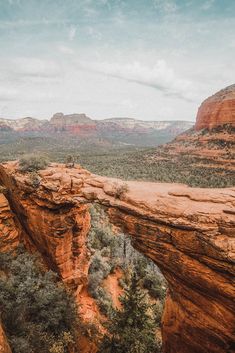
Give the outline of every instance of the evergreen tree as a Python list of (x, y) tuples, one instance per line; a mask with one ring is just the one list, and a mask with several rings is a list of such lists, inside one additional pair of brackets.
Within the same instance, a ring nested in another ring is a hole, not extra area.
[(160, 352), (160, 346), (156, 339), (155, 326), (154, 321), (151, 316), (151, 305), (147, 303), (145, 294), (139, 285), (138, 277), (133, 273), (129, 288), (125, 290), (124, 294), (120, 299), (122, 306), (122, 310), (115, 309), (111, 318), (108, 324), (108, 334), (105, 335), (101, 343), (99, 352), (106, 353), (156, 353)]

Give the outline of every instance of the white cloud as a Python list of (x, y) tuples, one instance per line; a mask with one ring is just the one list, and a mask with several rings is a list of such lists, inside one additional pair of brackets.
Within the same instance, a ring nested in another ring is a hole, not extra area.
[(205, 11), (209, 10), (213, 5), (215, 1), (216, 0), (209, 0), (205, 1), (201, 8)]
[(130, 64), (110, 63), (105, 62), (97, 63), (82, 63), (81, 67), (88, 70), (109, 76), (114, 77), (128, 81), (134, 82), (142, 85), (151, 87), (161, 91), (168, 96), (172, 96), (180, 98), (186, 100), (192, 100), (194, 95), (192, 88), (192, 84), (189, 80), (182, 78), (178, 77), (175, 73), (173, 69), (168, 66), (165, 60), (158, 60), (154, 66), (148, 66), (144, 65), (137, 61)]
[(39, 26), (48, 25), (55, 25), (62, 24), (70, 22), (69, 21), (65, 19), (63, 20), (49, 20), (45, 19), (37, 20), (28, 20), (18, 19), (20, 20), (8, 21), (4, 21), (0, 20), (0, 28), (7, 29), (15, 29), (23, 27)]
[(176, 2), (172, 0), (154, 0), (154, 7), (158, 10), (162, 12), (169, 13), (174, 13), (176, 12), (178, 8)]
[(74, 54), (74, 50), (66, 45), (62, 44), (59, 44), (58, 46), (58, 50), (62, 53), (66, 54), (70, 54), (70, 55)]
[(14, 101), (16, 99), (18, 92), (15, 88), (9, 87), (3, 86), (5, 87), (0, 87), (0, 101)]
[(57, 77), (61, 75), (61, 69), (58, 64), (51, 60), (47, 60), (29, 57), (21, 57), (12, 60), (12, 65), (9, 69), (19, 76), (33, 77), (35, 76), (43, 78), (50, 78)]
[(72, 40), (74, 39), (76, 35), (77, 29), (75, 26), (71, 26), (69, 29), (69, 31), (68, 36), (70, 41), (74, 41)]

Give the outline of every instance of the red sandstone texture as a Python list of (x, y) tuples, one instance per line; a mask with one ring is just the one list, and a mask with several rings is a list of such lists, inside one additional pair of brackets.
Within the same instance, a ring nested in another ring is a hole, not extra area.
[(215, 169), (215, 173), (225, 170), (231, 173), (235, 172), (235, 141), (234, 137), (235, 131), (235, 85), (231, 85), (208, 98), (203, 102), (199, 108), (194, 129), (189, 130), (176, 137), (173, 141), (159, 148), (152, 157), (153, 161), (166, 160), (174, 160), (180, 163), (186, 158), (191, 158), (193, 165), (205, 168)]
[(0, 193), (0, 251), (2, 252), (6, 252), (11, 250), (15, 248), (19, 245), (19, 231), (16, 226), (13, 215), (8, 202), (4, 195)]
[(12, 353), (12, 352), (9, 345), (6, 337), (2, 326), (0, 322), (0, 353)]
[(50, 183), (50, 175), (48, 175), (47, 182), (42, 190), (35, 194), (34, 193), (29, 179), (22, 175), (15, 179), (5, 174), (2, 179), (5, 186), (12, 192), (11, 207), (23, 229), (25, 234), (33, 245), (42, 253), (49, 266), (60, 274), (61, 278), (66, 282), (75, 286), (82, 286), (86, 279), (83, 275), (86, 272), (88, 264), (87, 258), (87, 250), (85, 246), (86, 238), (90, 223), (90, 218), (86, 205), (80, 205), (76, 207), (74, 201), (63, 195), (63, 183), (67, 183), (68, 179), (66, 175), (60, 180), (61, 184)]
[(153, 156), (153, 160), (169, 160), (182, 161), (182, 158), (191, 158), (193, 165), (198, 166), (200, 165), (204, 168), (218, 169), (214, 172), (217, 173), (219, 169), (234, 172), (235, 170), (235, 148), (234, 133), (231, 133), (224, 128), (221, 132), (215, 133), (208, 133), (204, 134), (200, 132), (195, 133), (194, 131), (187, 132), (180, 135), (171, 142), (159, 148)]
[[(86, 286), (89, 257), (85, 244), (89, 226), (89, 216), (87, 203), (97, 202), (107, 207), (111, 221), (132, 236), (133, 246), (154, 261), (162, 271), (168, 282), (169, 288), (163, 319), (163, 349), (165, 353), (226, 353), (234, 351), (235, 337), (234, 338), (235, 318), (234, 301), (235, 297), (234, 280), (235, 245), (234, 241), (235, 209), (235, 189), (204, 189), (190, 188), (184, 185), (141, 182), (127, 182), (128, 192), (118, 199), (115, 192), (117, 185), (122, 185), (123, 181), (93, 175), (78, 166), (67, 170), (63, 165), (52, 164), (47, 170), (40, 172), (41, 180), (39, 188), (34, 188), (30, 183), (29, 176), (17, 173), (17, 162), (0, 165), (0, 180), (7, 188), (12, 209), (24, 228), (26, 236), (30, 237), (34, 244), (51, 266), (57, 270), (65, 281), (72, 283), (77, 292), (77, 298), (86, 290)], [(87, 307), (91, 307), (90, 314), (92, 318), (93, 303), (87, 303)]]
[(230, 124), (235, 126), (235, 84), (234, 84), (224, 89), (223, 89), (205, 100), (199, 108), (196, 120), (195, 128), (197, 131), (205, 128), (210, 129), (226, 124)]

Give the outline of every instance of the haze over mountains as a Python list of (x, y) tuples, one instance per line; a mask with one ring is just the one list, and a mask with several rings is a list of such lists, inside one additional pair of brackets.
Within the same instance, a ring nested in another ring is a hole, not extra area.
[(99, 143), (104, 142), (114, 144), (125, 144), (145, 146), (154, 146), (169, 141), (176, 136), (184, 131), (189, 129), (193, 126), (193, 122), (185, 121), (145, 121), (132, 118), (113, 118), (101, 120), (94, 120), (90, 118), (85, 114), (75, 114), (65, 115), (62, 113), (57, 113), (49, 120), (41, 120), (29, 117), (14, 120), (8, 119), (0, 119), (0, 133), (7, 134), (12, 134), (19, 136), (44, 136), (51, 137), (61, 136), (65, 137), (71, 135), (75, 138), (77, 137), (82, 140), (87, 139), (91, 142), (99, 141)]

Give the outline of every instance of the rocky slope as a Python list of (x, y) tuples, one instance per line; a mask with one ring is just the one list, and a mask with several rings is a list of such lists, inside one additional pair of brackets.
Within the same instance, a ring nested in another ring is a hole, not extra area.
[(78, 296), (85, 290), (89, 257), (85, 244), (89, 223), (88, 203), (98, 202), (107, 208), (111, 221), (132, 236), (133, 246), (154, 261), (162, 271), (168, 282), (169, 288), (163, 319), (163, 349), (165, 353), (227, 353), (233, 351), (235, 342), (234, 331), (235, 323), (234, 300), (235, 296), (234, 285), (234, 276), (235, 248), (234, 244), (235, 206), (235, 189), (195, 189), (179, 184), (167, 184), (140, 182), (128, 182), (128, 192), (123, 195), (119, 193), (122, 181), (93, 175), (78, 166), (67, 170), (63, 165), (52, 165), (46, 170), (40, 172), (41, 181), (38, 188), (33, 187), (29, 175), (23, 175), (17, 171), (17, 161), (0, 166), (0, 180), (8, 189), (7, 197), (18, 221), (24, 230), (24, 235), (34, 244), (51, 267), (59, 272), (62, 278), (74, 288)]
[(227, 87), (216, 93), (204, 101), (199, 108), (196, 120), (195, 128), (197, 131), (206, 128), (210, 130), (217, 127), (222, 125), (229, 124), (235, 126), (235, 84)]
[(233, 178), (235, 183), (235, 93), (235, 84), (222, 90), (205, 100), (199, 108), (194, 128), (191, 129), (177, 136), (173, 141), (162, 146), (154, 152), (149, 157), (153, 163), (159, 161), (171, 161), (177, 165), (185, 165), (189, 167), (194, 171), (197, 170), (199, 174), (207, 170), (214, 174), (214, 175), (228, 173), (230, 178)]

